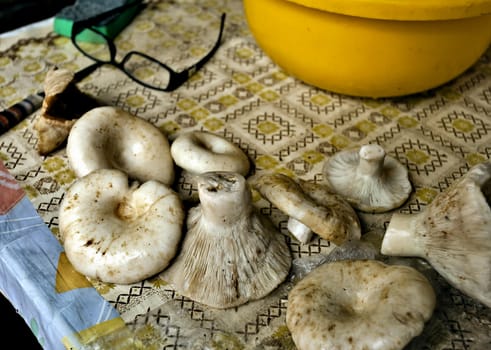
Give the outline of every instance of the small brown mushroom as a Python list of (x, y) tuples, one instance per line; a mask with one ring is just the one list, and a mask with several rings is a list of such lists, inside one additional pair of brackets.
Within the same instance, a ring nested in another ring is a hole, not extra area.
[(369, 144), (355, 150), (347, 150), (339, 152), (325, 162), (323, 172), (327, 183), (331, 190), (341, 195), (352, 205), (361, 211), (377, 213), (386, 212), (400, 206), (407, 200), (412, 189), (408, 174), (408, 170), (394, 158), (387, 155), (381, 146), (374, 144)]
[(291, 255), (284, 236), (278, 231), (268, 219), (253, 207), (251, 190), (243, 176), (238, 173), (228, 172), (208, 172), (197, 176), (200, 203), (188, 212), (187, 229), (180, 253), (172, 265), (162, 273), (161, 277), (175, 288), (177, 292), (194, 300), (209, 306), (222, 309), (238, 306), (252, 300), (260, 299), (276, 288), (287, 277), (291, 264)]
[(93, 98), (79, 90), (74, 81), (75, 74), (71, 71), (66, 69), (59, 69), (53, 68), (47, 74), (44, 83), (45, 98), (44, 98), (40, 113), (37, 117), (34, 127), (38, 134), (39, 140), (37, 146), (37, 150), (39, 154), (44, 155), (48, 154), (56, 149), (64, 143), (67, 138), (75, 120), (87, 111), (99, 105), (99, 103)]
[(280, 210), (289, 216), (288, 223), (288, 229), (301, 243), (309, 243), (313, 232), (325, 239), (339, 245), (347, 241), (360, 239), (361, 233), (361, 227), (358, 216), (349, 203), (340, 196), (329, 191), (326, 186), (301, 180), (296, 181), (286, 175), (277, 173), (273, 174), (267, 173), (250, 178), (251, 185), (257, 189), (263, 196)]

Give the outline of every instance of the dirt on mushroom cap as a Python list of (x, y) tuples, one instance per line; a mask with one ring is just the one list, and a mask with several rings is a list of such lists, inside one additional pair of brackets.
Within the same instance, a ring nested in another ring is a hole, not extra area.
[(77, 180), (67, 191), (60, 207), (59, 219), (60, 232), (67, 257), (77, 271), (87, 276), (109, 283), (127, 284), (140, 281), (162, 271), (170, 262), (176, 253), (181, 236), (184, 219), (184, 210), (177, 194), (165, 185), (153, 180), (129, 188), (127, 175), (117, 169), (99, 169)]
[(413, 268), (406, 266), (391, 266), (375, 260), (345, 260), (324, 264), (316, 268), (295, 285), (289, 294), (286, 319), (287, 325), (299, 350), (336, 349), (372, 349), (376, 343), (378, 350), (402, 349), (411, 339), (421, 333), (425, 323), (432, 315), (435, 307), (436, 297), (431, 284), (423, 275)]
[(300, 180), (296, 181), (286, 175), (278, 173), (266, 173), (260, 174), (250, 179), (251, 184), (268, 200), (279, 209), (287, 215), (301, 222), (324, 239), (329, 240), (338, 245), (348, 240), (359, 239), (361, 235), (361, 229), (358, 217), (351, 205), (340, 196), (331, 192), (324, 186)]

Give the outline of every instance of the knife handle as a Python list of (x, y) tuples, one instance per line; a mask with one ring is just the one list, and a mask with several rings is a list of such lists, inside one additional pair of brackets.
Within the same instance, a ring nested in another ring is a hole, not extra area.
[[(0, 135), (6, 132), (16, 125), (25, 118), (41, 107), (45, 95), (44, 91), (42, 91), (25, 98), (21, 101), (0, 112)], [(82, 69), (74, 74), (74, 82), (77, 83), (86, 77), (103, 64), (104, 63), (96, 62)]]
[(30, 95), (19, 102), (4, 110), (0, 112), (0, 135), (1, 135), (16, 125), (25, 118), (41, 107), (44, 97), (44, 92), (39, 92), (36, 94)]

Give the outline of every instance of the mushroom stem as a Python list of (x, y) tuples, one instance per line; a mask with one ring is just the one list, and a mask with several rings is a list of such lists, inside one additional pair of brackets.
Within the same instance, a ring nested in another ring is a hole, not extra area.
[(381, 248), (381, 253), (386, 255), (423, 257), (425, 256), (424, 247), (424, 242), (416, 238), (426, 231), (421, 226), (421, 213), (410, 215), (394, 213), (385, 233)]
[(134, 196), (135, 192), (139, 187), (141, 183), (134, 181), (131, 185), (127, 192), (119, 204), (116, 209), (116, 216), (121, 219), (126, 221), (130, 221), (136, 218), (141, 214), (138, 209), (134, 202)]
[(443, 192), (436, 196), (423, 211), (417, 214), (410, 214), (413, 218), (397, 215), (393, 215), (382, 243), (381, 253), (409, 256), (415, 255), (426, 259), (438, 273), (457, 289), (491, 307), (491, 208), (490, 204), (491, 186), (491, 162), (485, 162), (475, 166)]
[[(296, 227), (301, 223), (323, 238), (332, 242), (337, 245), (341, 244), (346, 241), (359, 239), (361, 234), (360, 223), (356, 213), (349, 203), (340, 196), (333, 194), (323, 185), (310, 183), (300, 179), (296, 180), (280, 173), (266, 173), (249, 179), (253, 186), (268, 200), (289, 217), (288, 229), (292, 224), (294, 231), (290, 232), (303, 243), (307, 243), (309, 238), (306, 228)], [(294, 218), (298, 223), (289, 223)]]
[(381, 146), (374, 144), (368, 144), (360, 148), (359, 154), (360, 158), (359, 162), (358, 169), (360, 175), (371, 176), (378, 176), (382, 173), (385, 156), (385, 151)]
[(307, 244), (311, 239), (313, 235), (313, 231), (307, 226), (298, 220), (292, 217), (290, 217), (287, 223), (287, 227), (290, 233), (294, 236), (303, 244)]
[(246, 183), (245, 178), (237, 176), (233, 173), (225, 172), (217, 172), (214, 177), (210, 176), (206, 176), (206, 181), (198, 181), (198, 191), (201, 204), (201, 209), (202, 213), (207, 219), (208, 224), (213, 224), (221, 227), (233, 224), (234, 223), (250, 214), (252, 206), (252, 199), (250, 190)]

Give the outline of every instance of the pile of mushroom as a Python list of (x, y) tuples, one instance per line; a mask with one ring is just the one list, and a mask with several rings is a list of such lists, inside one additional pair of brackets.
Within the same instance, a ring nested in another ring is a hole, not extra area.
[(374, 144), (368, 144), (358, 149), (342, 151), (337, 153), (325, 162), (323, 170), (326, 182), (332, 191), (341, 195), (354, 207), (362, 211), (374, 213), (386, 212), (402, 205), (408, 198), (412, 190), (407, 168), (400, 163), (394, 158), (387, 155), (381, 146)]
[(368, 349), (387, 350), (402, 349), (411, 339), (420, 334), (433, 313), (436, 302), (434, 290), (428, 280), (414, 268), (407, 266), (391, 266), (375, 260), (342, 260), (320, 265), (299, 281), (289, 293), (286, 317), (287, 324), (295, 344), (299, 350), (340, 349)]
[[(70, 123), (66, 151), (71, 166), (78, 178), (65, 194), (59, 212), (60, 232), (67, 256), (76, 270), (85, 275), (105, 282), (126, 284), (137, 282), (157, 274), (182, 295), (210, 307), (222, 309), (235, 307), (264, 297), (284, 282), (290, 272), (292, 257), (285, 238), (267, 217), (261, 214), (252, 204), (251, 186), (288, 217), (288, 230), (303, 244), (309, 243), (314, 233), (340, 247), (361, 239), (361, 224), (355, 209), (371, 213), (387, 212), (400, 206), (406, 201), (412, 189), (406, 168), (377, 145), (366, 145), (357, 150), (338, 152), (325, 163), (323, 173), (327, 185), (291, 178), (282, 174), (259, 173), (247, 179), (251, 166), (247, 156), (239, 147), (223, 137), (202, 131), (183, 132), (170, 144), (165, 136), (151, 123), (115, 107), (94, 107)], [(378, 261), (353, 257), (347, 260), (327, 262), (304, 276), (289, 293), (286, 323), (299, 350), (326, 348), (341, 349), (347, 348), (401, 349), (414, 337), (420, 334), (435, 308), (435, 294), (427, 279), (413, 268), (406, 266), (390, 266)], [(454, 286), (491, 307), (491, 209), (491, 162), (472, 168), (465, 177), (440, 196), (421, 214), (409, 216), (394, 213), (382, 243), (381, 253), (388, 255), (416, 256), (427, 259), (434, 268)], [(200, 202), (186, 212), (180, 196), (172, 188), (175, 176), (174, 163), (192, 176)]]
[(60, 233), (68, 258), (76, 270), (85, 275), (105, 282), (125, 284), (137, 282), (156, 274), (165, 269), (175, 255), (181, 238), (185, 215), (181, 199), (170, 187), (174, 179), (174, 163), (172, 159), (168, 140), (154, 125), (116, 107), (105, 106), (92, 108), (75, 121), (68, 136), (66, 152), (71, 166), (78, 178), (67, 191), (60, 207)]
[(451, 285), (491, 308), (491, 170), (491, 162), (486, 162), (475, 166), (432, 201), (425, 210), (417, 214), (408, 214), (394, 213), (390, 221), (382, 242), (381, 252), (387, 255), (420, 257), (426, 259)]
[(180, 239), (185, 215), (180, 199), (175, 192), (165, 185), (155, 180), (150, 180), (142, 184), (135, 182), (129, 187), (127, 175), (118, 169), (97, 169), (77, 180), (66, 192), (59, 211), (59, 227), (67, 257), (77, 271), (89, 277), (110, 283), (127, 284), (137, 282), (156, 274), (167, 266), (176, 253)]
[(325, 186), (301, 180), (296, 181), (286, 175), (278, 173), (267, 173), (250, 178), (251, 184), (269, 201), (288, 216), (287, 228), (301, 243), (309, 243), (314, 232), (323, 238), (339, 245), (346, 241), (357, 240), (361, 237), (361, 229), (359, 219), (351, 205), (340, 196), (329, 191)]
[(197, 176), (198, 188), (200, 203), (189, 211), (187, 221), (187, 231), (179, 254), (171, 266), (161, 273), (161, 277), (168, 282), (181, 294), (206, 305), (221, 309), (233, 307), (264, 297), (279, 285), (288, 275), (291, 264), (291, 255), (283, 235), (274, 227), (270, 221), (253, 207), (250, 188), (243, 176), (233, 172), (208, 172)]
[(74, 80), (75, 76), (72, 71), (65, 69), (58, 69), (54, 68), (49, 70), (44, 81), (44, 89), (45, 95), (40, 112), (35, 121), (34, 127), (38, 134), (39, 140), (37, 146), (37, 151), (42, 155), (48, 154), (56, 149), (65, 142), (73, 125), (77, 119), (86, 112), (98, 106), (98, 102), (88, 95), (80, 91), (75, 84)]

